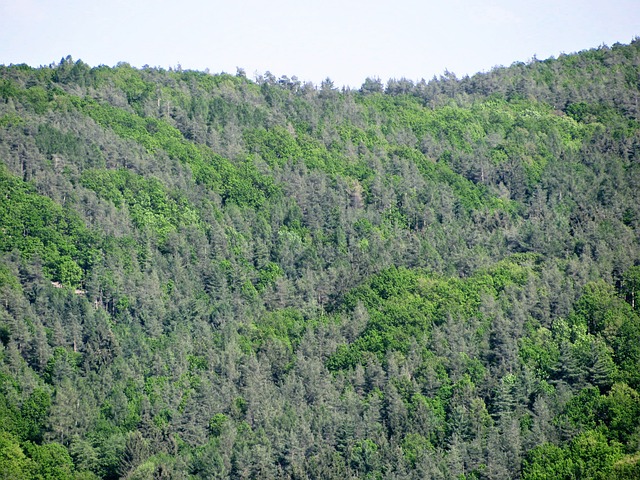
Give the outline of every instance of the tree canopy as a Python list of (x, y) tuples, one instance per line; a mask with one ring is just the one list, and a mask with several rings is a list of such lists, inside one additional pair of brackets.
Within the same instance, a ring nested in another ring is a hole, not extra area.
[(359, 90), (337, 89), (328, 78), (319, 87), (287, 77), (232, 75), (120, 65), (92, 67), (69, 57), (50, 67), (0, 66), (0, 477), (20, 479), (282, 478), (631, 479), (640, 476), (640, 41), (534, 61), (459, 79), (450, 73), (430, 81), (366, 79)]

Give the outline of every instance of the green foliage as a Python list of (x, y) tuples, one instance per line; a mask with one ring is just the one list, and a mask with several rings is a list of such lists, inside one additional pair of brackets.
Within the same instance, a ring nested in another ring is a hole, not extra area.
[(356, 443), (351, 452), (350, 457), (350, 467), (365, 478), (382, 478), (382, 474), (380, 471), (380, 460), (378, 452), (379, 448), (375, 442), (369, 439), (365, 439)]
[(34, 390), (22, 405), (20, 411), (23, 423), (22, 428), (26, 439), (34, 441), (40, 440), (42, 436), (42, 430), (46, 423), (51, 405), (51, 397), (48, 391), (40, 388)]
[[(61, 155), (68, 161), (83, 163), (85, 159), (83, 157), (87, 153), (79, 138), (70, 132), (63, 132), (52, 126), (45, 123), (39, 126), (37, 134), (35, 136), (35, 141), (37, 146), (41, 152), (48, 156)], [(100, 154), (92, 151), (95, 157), (100, 158)]]
[(2, 78), (0, 81), (0, 97), (6, 102), (10, 98), (16, 96), (18, 92), (18, 87), (12, 79)]
[(21, 445), (13, 435), (0, 430), (0, 477), (8, 479), (57, 479), (64, 480), (68, 479), (91, 480), (99, 478), (89, 471), (76, 471), (69, 453), (62, 445), (55, 443), (40, 445), (28, 442)]
[(550, 478), (567, 479), (574, 478), (576, 468), (574, 465), (573, 460), (564, 449), (552, 444), (545, 444), (534, 449), (529, 453), (528, 458), (524, 461), (523, 468), (522, 478), (528, 480), (541, 480)]
[(0, 252), (19, 251), (26, 260), (38, 257), (42, 260), (45, 274), (55, 281), (61, 282), (65, 286), (76, 287), (80, 285), (84, 278), (86, 270), (90, 268), (95, 250), (93, 236), (74, 212), (63, 208), (47, 197), (37, 194), (32, 186), (9, 174), (4, 166), (0, 168), (0, 189), (4, 192), (0, 204), (0, 221), (2, 232), (0, 239)]
[(76, 372), (81, 361), (81, 356), (78, 352), (73, 352), (66, 348), (62, 347), (56, 347), (47, 362), (43, 375), (44, 380), (51, 384), (55, 384), (60, 381), (64, 377)]
[(217, 437), (222, 434), (228, 419), (227, 415), (220, 413), (216, 413), (211, 419), (208, 426), (210, 432), (212, 436)]
[(537, 329), (530, 331), (528, 335), (522, 338), (520, 342), (519, 354), (524, 364), (529, 365), (542, 378), (549, 378), (560, 359), (560, 351), (558, 346), (552, 336), (552, 332), (548, 329), (544, 327), (540, 327)]
[(341, 346), (328, 362), (329, 369), (336, 370), (353, 367), (363, 359), (363, 352), (374, 353), (382, 359), (390, 351), (406, 352), (413, 338), (423, 342), (428, 339), (433, 325), (443, 324), (450, 318), (463, 321), (480, 316), (481, 298), (487, 295), (496, 296), (508, 286), (522, 284), (532, 272), (532, 268), (515, 257), (514, 261), (505, 261), (485, 272), (479, 272), (468, 279), (444, 278), (425, 272), (392, 268), (373, 277), (366, 283), (347, 294), (344, 300), (344, 309), (353, 309), (360, 302), (367, 308), (370, 319), (362, 334), (351, 345)]
[(285, 309), (268, 313), (259, 319), (252, 325), (250, 337), (254, 348), (259, 348), (266, 342), (271, 339), (279, 340), (291, 353), (296, 348), (307, 328), (313, 325), (316, 321), (315, 319), (311, 322), (302, 315), (298, 310), (292, 309)]
[(0, 127), (8, 127), (24, 125), (24, 120), (19, 116), (15, 114), (6, 114), (0, 117)]
[(627, 296), (632, 308), (640, 309), (640, 266), (635, 266), (630, 268), (623, 274), (623, 293)]
[(618, 383), (614, 385), (607, 395), (600, 395), (598, 389), (594, 388), (585, 389), (572, 399), (567, 405), (563, 416), (574, 427), (584, 430), (598, 429), (605, 432), (608, 438), (633, 449), (632, 445), (637, 439), (637, 434), (640, 427), (640, 397), (637, 392), (625, 384)]
[(567, 448), (561, 448), (548, 444), (535, 448), (524, 462), (522, 478), (528, 480), (551, 478), (568, 479), (576, 478), (603, 479), (612, 478), (614, 465), (622, 456), (620, 445), (614, 442), (609, 443), (602, 433), (590, 431), (575, 438)]
[(259, 278), (258, 283), (256, 287), (260, 292), (269, 286), (273, 285), (278, 278), (282, 277), (283, 273), (284, 273), (281, 267), (277, 264), (273, 262), (270, 262), (260, 269), (259, 268), (258, 274)]
[(404, 457), (414, 469), (418, 462), (425, 454), (425, 452), (428, 452), (433, 448), (430, 442), (422, 436), (418, 434), (413, 433), (408, 435), (403, 439), (402, 449)]
[(617, 297), (613, 288), (602, 281), (597, 283), (591, 283), (586, 286), (583, 294), (574, 309), (575, 314), (571, 319), (574, 324), (581, 324), (586, 325), (591, 334), (602, 333), (608, 336), (613, 335), (630, 315), (630, 310), (627, 304)]
[(116, 75), (113, 76), (115, 86), (123, 91), (126, 96), (128, 103), (135, 109), (137, 113), (141, 113), (144, 102), (154, 94), (156, 89), (152, 83), (144, 81), (141, 77), (140, 72), (129, 65), (125, 63), (120, 63), (116, 70)]
[(270, 196), (277, 193), (277, 188), (273, 183), (272, 179), (260, 174), (250, 162), (236, 165), (202, 145), (197, 145), (185, 140), (180, 131), (161, 120), (140, 117), (118, 108), (86, 100), (77, 100), (76, 104), (81, 110), (103, 126), (110, 128), (118, 135), (138, 142), (151, 153), (163, 150), (170, 156), (190, 166), (193, 172), (193, 177), (196, 182), (205, 185), (220, 194), (224, 200), (243, 206), (259, 206)]
[(46, 90), (40, 86), (33, 86), (17, 92), (19, 97), (28, 104), (35, 113), (42, 114), (46, 112), (49, 106), (49, 103), (52, 98)]
[(611, 390), (605, 398), (603, 404), (603, 412), (600, 420), (608, 427), (610, 433), (609, 437), (619, 442), (624, 445), (629, 449), (635, 449), (634, 443), (637, 443), (640, 426), (640, 394), (625, 384), (618, 383), (613, 386)]
[(119, 169), (114, 171), (104, 170), (88, 170), (82, 173), (82, 182), (84, 186), (94, 191), (101, 197), (110, 201), (120, 208), (126, 206), (133, 223), (140, 229), (149, 229), (162, 242), (166, 241), (169, 234), (174, 232), (180, 227), (192, 225), (201, 228), (201, 222), (195, 209), (189, 205), (186, 199), (178, 194), (168, 192), (156, 178), (145, 178), (125, 169)]
[(636, 453), (638, 454), (625, 456), (614, 464), (613, 469), (612, 476), (617, 479), (622, 480), (632, 480), (640, 477), (640, 453)]
[(18, 442), (16, 438), (7, 432), (0, 431), (0, 475), (3, 478), (20, 480), (21, 479), (29, 479), (33, 478), (33, 474), (36, 469), (36, 464), (31, 458), (27, 457)]
[(41, 446), (31, 443), (26, 443), (26, 450), (31, 458), (33, 459), (36, 465), (34, 472), (36, 478), (57, 479), (61, 479), (73, 478), (72, 473), (74, 468), (72, 460), (65, 447), (57, 443), (50, 443)]
[(245, 141), (250, 152), (259, 154), (264, 161), (271, 166), (281, 166), (288, 162), (297, 162), (302, 156), (302, 150), (291, 133), (287, 130), (281, 127), (275, 127), (269, 130), (262, 129), (251, 131), (245, 133)]
[(93, 68), (68, 56), (50, 67), (0, 66), (0, 463), (1, 478), (546, 478), (637, 478), (640, 437), (640, 320), (637, 303), (640, 217), (638, 90), (640, 40), (542, 61), (531, 61), (460, 79), (451, 74), (426, 82), (368, 80), (360, 91), (336, 88), (328, 78), (319, 86), (267, 73), (252, 82), (241, 69), (235, 75), (119, 65)]
[(22, 288), (19, 281), (14, 272), (6, 265), (0, 264), (0, 288), (6, 288), (18, 291)]

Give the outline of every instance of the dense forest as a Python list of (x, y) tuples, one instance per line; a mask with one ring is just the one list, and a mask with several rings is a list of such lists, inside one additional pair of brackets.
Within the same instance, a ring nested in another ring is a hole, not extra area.
[(175, 69), (91, 66), (68, 57), (47, 67), (0, 66), (0, 473), (2, 479), (199, 479), (229, 478), (346, 479), (639, 479), (640, 470), (640, 38), (629, 44), (608, 46), (541, 61), (537, 59), (460, 79), (450, 72), (428, 81), (366, 79), (360, 89), (336, 88), (328, 77), (319, 86), (267, 73), (252, 80), (244, 72), (215, 74)]

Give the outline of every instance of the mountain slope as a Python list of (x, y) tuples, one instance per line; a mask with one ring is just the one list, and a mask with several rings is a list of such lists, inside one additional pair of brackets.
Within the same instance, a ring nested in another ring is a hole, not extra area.
[(252, 82), (244, 76), (119, 66), (92, 68), (69, 57), (50, 67), (0, 66), (0, 341), (0, 473), (17, 478), (201, 478), (548, 478), (635, 478), (638, 473), (640, 326), (638, 295), (640, 287), (640, 126), (638, 112), (640, 41), (458, 78), (451, 75), (425, 82), (367, 80), (359, 91), (336, 90), (328, 79), (319, 87), (269, 75)]

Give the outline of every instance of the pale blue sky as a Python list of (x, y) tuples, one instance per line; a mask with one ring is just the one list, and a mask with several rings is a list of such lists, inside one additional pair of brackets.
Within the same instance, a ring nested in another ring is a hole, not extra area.
[(459, 76), (531, 59), (534, 55), (541, 59), (617, 42), (627, 43), (640, 34), (640, 0), (579, 1), (575, 0), (508, 1), (445, 0), (436, 2), (427, 0), (328, 0), (309, 2), (298, 0), (240, 0), (227, 2), (196, 0), (0, 0), (0, 64), (25, 63), (35, 66), (47, 65), (69, 54), (91, 65), (114, 65), (121, 60), (140, 68), (144, 65), (190, 69), (235, 73), (237, 67), (243, 67), (249, 76), (269, 70), (276, 76), (287, 75), (318, 83), (328, 76), (338, 85), (360, 86), (366, 77), (428, 79), (448, 69)]

